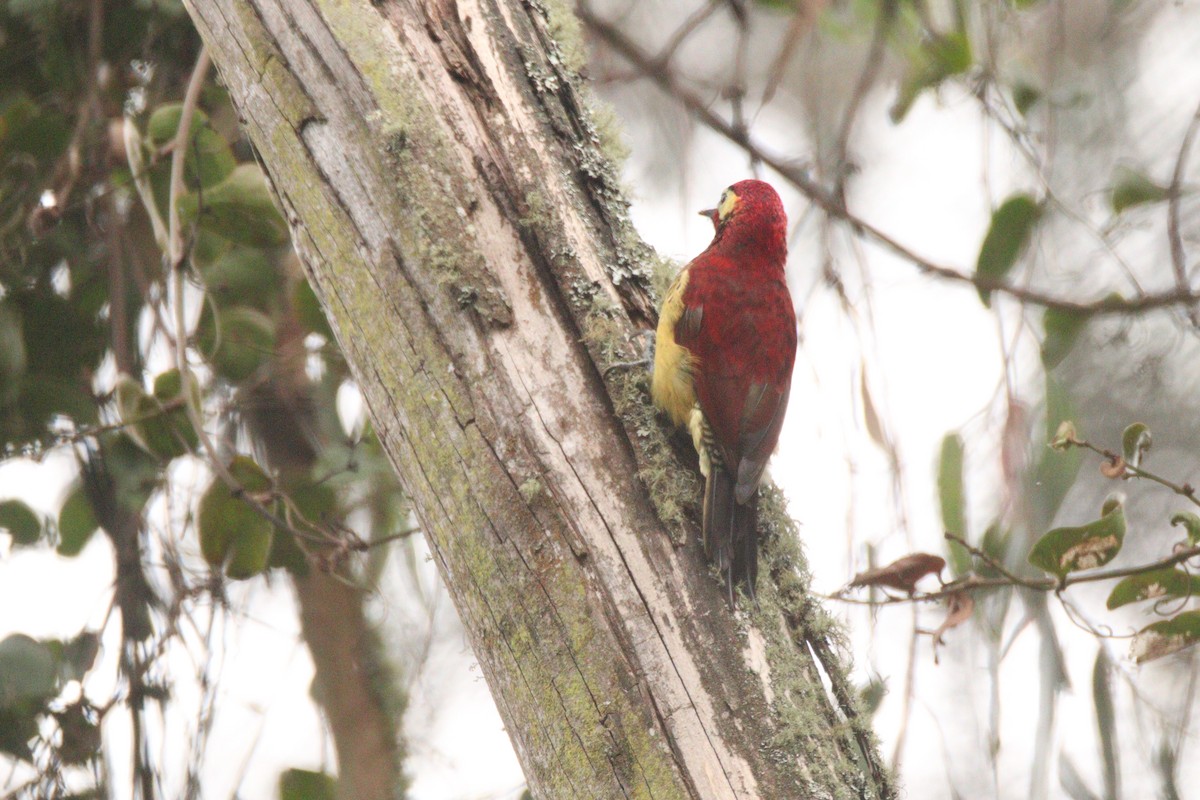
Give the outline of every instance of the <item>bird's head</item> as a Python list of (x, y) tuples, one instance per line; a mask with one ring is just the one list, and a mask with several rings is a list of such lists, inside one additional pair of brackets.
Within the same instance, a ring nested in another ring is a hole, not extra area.
[(753, 240), (764, 246), (772, 248), (779, 247), (786, 253), (786, 214), (779, 196), (770, 185), (762, 181), (750, 179), (737, 182), (723, 191), (718, 207), (699, 212), (712, 221), (716, 232), (714, 243), (723, 240), (732, 245), (736, 241), (739, 245)]

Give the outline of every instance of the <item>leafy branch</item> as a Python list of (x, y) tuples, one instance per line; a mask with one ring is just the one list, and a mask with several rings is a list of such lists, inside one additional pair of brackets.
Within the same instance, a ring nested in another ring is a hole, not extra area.
[[(964, 596), (979, 591), (1016, 588), (1059, 595), (1075, 585), (1117, 580), (1106, 603), (1110, 610), (1135, 602), (1155, 601), (1156, 612), (1164, 599), (1178, 599), (1184, 603), (1200, 594), (1200, 579), (1188, 568), (1200, 566), (1200, 515), (1183, 511), (1172, 516), (1170, 525), (1184, 528), (1184, 540), (1175, 544), (1171, 554), (1147, 563), (1112, 569), (1098, 569), (1117, 557), (1127, 529), (1122, 502), (1112, 498), (1105, 503), (1100, 518), (1083, 526), (1054, 528), (1040, 537), (1027, 556), (1028, 563), (1045, 574), (1028, 576), (1017, 573), (994, 554), (954, 532), (945, 532), (945, 539), (962, 548), (991, 575), (974, 569), (933, 591), (917, 591), (917, 583), (931, 574), (940, 578), (946, 560), (928, 553), (914, 553), (882, 567), (859, 574), (845, 589), (829, 597), (843, 602), (872, 606), (945, 601), (952, 607), (945, 623), (933, 635), (939, 642), (944, 631), (969, 619), (973, 604), (964, 603)], [(1071, 422), (1063, 422), (1049, 445), (1056, 450), (1079, 448), (1102, 456), (1101, 474), (1113, 479), (1143, 479), (1152, 481), (1200, 506), (1194, 487), (1170, 479), (1145, 468), (1142, 463), (1150, 445), (1150, 431), (1139, 422), (1125, 429), (1121, 454), (1079, 438)], [(1190, 609), (1144, 627), (1133, 636), (1132, 656), (1140, 662), (1174, 653), (1200, 641), (1200, 609)], [(857, 587), (899, 589), (906, 594), (863, 599), (845, 596), (848, 591)]]

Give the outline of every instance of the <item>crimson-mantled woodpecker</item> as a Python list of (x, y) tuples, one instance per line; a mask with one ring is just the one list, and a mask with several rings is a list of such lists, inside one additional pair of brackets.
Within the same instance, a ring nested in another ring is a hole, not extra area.
[(734, 587), (741, 583), (753, 599), (757, 574), (757, 490), (767, 462), (777, 444), (788, 400), (797, 340), (796, 319), (785, 276), (786, 251), (786, 216), (777, 193), (763, 181), (745, 180), (726, 188), (716, 209), (701, 212), (712, 219), (717, 230), (709, 247), (680, 271), (665, 298), (658, 323), (652, 387), (653, 401), (676, 423), (690, 430), (706, 480), (702, 526), (705, 551), (724, 577), (730, 604), (734, 603)]

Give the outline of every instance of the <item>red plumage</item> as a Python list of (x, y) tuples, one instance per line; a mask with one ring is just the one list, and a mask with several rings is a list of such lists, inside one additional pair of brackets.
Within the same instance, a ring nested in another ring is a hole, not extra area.
[(705, 548), (724, 574), (732, 603), (734, 585), (742, 582), (753, 597), (757, 568), (756, 491), (766, 463), (777, 444), (787, 404), (797, 341), (796, 320), (785, 276), (786, 248), (786, 216), (778, 196), (768, 184), (752, 179), (731, 186), (732, 202), (725, 194), (720, 214), (712, 214), (717, 230), (711, 245), (685, 268), (681, 310), (672, 330), (674, 342), (688, 351), (691, 386), (707, 427), (704, 438), (712, 463), (706, 483), (704, 523)]

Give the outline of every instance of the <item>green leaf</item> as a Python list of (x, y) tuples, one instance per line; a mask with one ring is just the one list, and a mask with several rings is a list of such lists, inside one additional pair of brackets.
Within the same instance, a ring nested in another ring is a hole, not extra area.
[[(175, 138), (182, 113), (182, 103), (177, 102), (159, 106), (152, 113), (147, 123), (146, 134), (148, 139), (156, 146), (160, 147), (169, 143)], [(202, 109), (196, 108), (193, 112), (192, 127), (193, 131), (209, 125), (208, 116)]]
[[(1060, 452), (1049, 448), (1040, 450), (1041, 455), (1030, 474), (1031, 482), (1026, 486), (1035, 527), (1045, 527), (1051, 523), (1068, 491), (1074, 483), (1082, 464), (1082, 452), (1077, 448), (1070, 447)], [(1053, 439), (1064, 421), (1069, 421), (1075, 415), (1068, 396), (1061, 385), (1046, 372), (1045, 405), (1046, 409), (1047, 440)]]
[(1131, 466), (1138, 467), (1151, 446), (1152, 442), (1150, 431), (1145, 424), (1140, 422), (1129, 425), (1124, 431), (1122, 437), (1123, 454), (1125, 462)]
[(974, 62), (970, 41), (963, 32), (956, 31), (945, 35), (932, 37), (917, 50), (910, 59), (906, 75), (902, 82), (898, 95), (889, 112), (892, 123), (900, 123), (907, 114), (915, 101), (923, 91), (936, 87), (948, 78), (967, 72)]
[(309, 561), (304, 551), (299, 545), (292, 533), (277, 530), (273, 538), (268, 558), (268, 566), (274, 568), (282, 568), (299, 577), (308, 576), (310, 569)]
[(28, 743), (39, 733), (38, 715), (42, 708), (22, 706), (18, 708), (8, 709), (0, 706), (0, 753), (6, 753), (32, 763), (33, 755)]
[(1053, 308), (1047, 308), (1043, 315), (1043, 325), (1045, 334), (1041, 349), (1041, 358), (1046, 369), (1052, 369), (1058, 365), (1069, 352), (1088, 321), (1088, 316)]
[[(948, 434), (943, 438), (938, 465), (938, 491), (944, 531), (966, 539), (965, 498), (963, 475), (964, 448), (962, 438), (957, 434)], [(971, 568), (971, 557), (963, 546), (955, 542), (947, 541), (946, 546), (952, 572), (955, 576), (965, 575)]]
[(172, 368), (157, 375), (153, 384), (153, 393), (156, 398), (164, 402), (177, 397), (182, 393), (182, 376), (178, 368)]
[(1029, 111), (1042, 97), (1042, 93), (1038, 89), (1027, 83), (1020, 82), (1015, 84), (1012, 89), (1012, 97), (1015, 108), (1022, 116), (1027, 116)]
[[(160, 427), (164, 429), (157, 436), (161, 443), (156, 446), (147, 433), (147, 443), (151, 445), (151, 451), (160, 457), (167, 460), (195, 450), (199, 444), (198, 435), (188, 416), (187, 409), (182, 404), (182, 376), (177, 368), (173, 368), (157, 375), (154, 382), (153, 399), (162, 404), (160, 408), (168, 404), (177, 405), (163, 415)], [(197, 382), (192, 380), (192, 402), (195, 408), (201, 408), (201, 400)]]
[[(171, 368), (156, 376), (153, 385), (153, 393), (156, 398), (164, 403), (178, 399), (182, 394), (182, 376), (178, 368)], [(193, 378), (192, 385), (191, 400), (193, 405), (199, 409), (202, 400), (197, 382)]]
[(105, 439), (104, 446), (105, 463), (114, 481), (118, 502), (128, 511), (140, 514), (146, 503), (165, 478), (159, 461), (140, 446), (126, 432)]
[(90, 501), (82, 486), (77, 486), (67, 497), (60, 511), (58, 522), (59, 541), (57, 547), (59, 555), (70, 557), (78, 555), (86, 545), (95, 531), (99, 527)]
[(42, 432), (57, 415), (67, 416), (81, 426), (97, 422), (97, 405), (93, 396), (83, 388), (81, 382), (52, 375), (38, 374), (29, 372), (21, 383), (21, 393), (18, 403), (27, 431)]
[(1184, 526), (1186, 530), (1189, 543), (1194, 546), (1200, 543), (1200, 516), (1190, 512), (1179, 512), (1172, 516), (1170, 521), (1172, 526)]
[(205, 190), (201, 196), (191, 192), (179, 199), (180, 216), (188, 221), (199, 219), (199, 225), (236, 243), (257, 247), (281, 246), (289, 242), (289, 232), (285, 221), (274, 204), (265, 177), (256, 163), (240, 164), (221, 182)]
[[(106, 324), (72, 300), (61, 297), (47, 286), (29, 290), (14, 291), (10, 298), (20, 310), (24, 331), (27, 365), (27, 374), (37, 374), (86, 385), (91, 375), (98, 367), (107, 347), (109, 331)], [(63, 258), (67, 254), (47, 254)], [(81, 259), (86, 255), (80, 252), (77, 257)]]
[[(990, 557), (994, 562), (1001, 564), (1006, 562), (1011, 541), (1011, 532), (1000, 525), (1000, 520), (992, 522), (985, 531), (980, 544), (980, 549)], [(981, 575), (992, 577), (1000, 575), (996, 569), (986, 564), (981, 564), (978, 570)]]
[(0, 302), (0, 408), (14, 401), (19, 393), (20, 382), (27, 366), (23, 328), (19, 311), (10, 303)]
[(1074, 423), (1069, 420), (1065, 420), (1059, 423), (1058, 427), (1049, 443), (1049, 447), (1053, 450), (1058, 451), (1064, 451), (1068, 450), (1079, 441)]
[[(190, 451), (196, 441), (194, 430), (192, 432), (192, 444), (185, 437), (182, 430), (190, 430), (190, 426), (180, 427), (172, 417), (181, 415), (182, 409), (176, 409), (168, 413), (158, 399), (151, 395), (143, 395), (139, 400), (137, 411), (139, 422), (136, 427), (149, 453), (164, 461), (169, 461)], [(186, 416), (182, 416), (182, 423), (187, 424)]]
[(145, 394), (141, 382), (127, 373), (123, 373), (118, 376), (113, 389), (113, 397), (118, 415), (122, 422), (129, 424), (138, 418), (138, 406), (141, 399)]
[(0, 145), (3, 149), (3, 155), (8, 156), (19, 153), (32, 156), (47, 166), (63, 153), (70, 141), (72, 130), (68, 119), (50, 103), (40, 105), (21, 97), (7, 105), (0, 119)]
[(190, 451), (198, 442), (182, 408), (168, 414), (157, 397), (146, 393), (140, 381), (128, 375), (119, 376), (114, 389), (114, 397), (119, 416), (129, 437), (148, 453), (160, 459), (167, 461)]
[(887, 693), (887, 686), (885, 681), (878, 677), (874, 677), (867, 683), (859, 688), (859, 706), (861, 713), (869, 719), (876, 713)]
[(206, 290), (221, 309), (239, 305), (257, 308), (264, 311), (270, 309), (277, 297), (282, 283), (278, 272), (263, 249), (239, 246), (231, 249), (211, 264), (201, 270)]
[(1118, 166), (1114, 175), (1110, 203), (1114, 213), (1119, 214), (1131, 207), (1144, 204), (1160, 202), (1168, 198), (1170, 192), (1167, 188), (1156, 183), (1143, 174), (1124, 166)]
[(225, 573), (230, 579), (241, 580), (251, 578), (265, 571), (270, 564), (270, 557), (273, 549), (274, 535), (274, 526), (269, 522), (264, 526), (257, 526), (240, 531), (237, 537), (233, 540), (229, 558), (225, 566)]
[[(1017, 194), (1010, 197), (994, 212), (977, 260), (976, 275), (985, 278), (1000, 280), (1012, 269), (1021, 253), (1026, 248), (1043, 211), (1043, 206), (1027, 194)], [(979, 288), (979, 294), (985, 305), (990, 306), (990, 290)]]
[[(185, 158), (187, 185), (192, 186), (198, 184), (206, 189), (214, 186), (228, 178), (238, 165), (229, 145), (222, 136), (212, 129), (204, 112), (196, 108), (191, 125), (190, 140)], [(174, 103), (158, 107), (152, 114), (147, 126), (147, 135), (152, 143), (160, 147), (173, 141), (177, 132), (182, 110), (182, 103)]]
[(42, 534), (42, 522), (40, 518), (28, 505), (21, 501), (16, 499), (0, 502), (0, 529), (6, 530), (11, 537), (14, 546), (26, 546), (36, 544)]
[(64, 644), (59, 666), (60, 678), (65, 681), (76, 680), (81, 680), (92, 667), (98, 654), (100, 641), (99, 637), (95, 632), (85, 631)]
[(1177, 652), (1193, 645), (1200, 640), (1200, 610), (1189, 610), (1181, 613), (1171, 619), (1154, 623), (1144, 628), (1135, 635), (1131, 647), (1131, 655), (1137, 663), (1144, 663)]
[(1122, 505), (1117, 503), (1098, 520), (1083, 526), (1057, 528), (1048, 532), (1035, 543), (1028, 557), (1030, 563), (1048, 573), (1062, 577), (1071, 572), (1097, 568), (1111, 561), (1120, 550), (1126, 530), (1126, 523)]
[(274, 503), (268, 496), (272, 488), (272, 482), (265, 472), (249, 457), (238, 455), (229, 466), (229, 471), (239, 486), (239, 494), (235, 495), (221, 479), (216, 476), (200, 500), (197, 526), (202, 554), (212, 567), (225, 570), (231, 578), (244, 578), (257, 574), (266, 568), (275, 526), (240, 496), (241, 492), (272, 508)]
[(1107, 607), (1111, 610), (1135, 602), (1165, 598), (1193, 597), (1200, 596), (1200, 578), (1174, 567), (1167, 567), (1148, 572), (1131, 575), (1121, 580), (1112, 590), (1107, 601)]
[(7, 0), (7, 12), (21, 18), (32, 27), (42, 29), (48, 29), (56, 15), (61, 0)]
[(236, 307), (214, 311), (210, 306), (206, 306), (197, 329), (197, 337), (201, 350), (210, 361), (217, 374), (231, 383), (239, 383), (251, 377), (271, 358), (275, 343), (275, 330), (271, 319), (261, 312), (251, 308)]
[(324, 773), (297, 769), (288, 769), (280, 777), (280, 800), (337, 800), (337, 782), (333, 777)]
[(57, 691), (58, 668), (55, 657), (50, 648), (26, 635), (17, 633), (10, 635), (0, 642), (0, 708), (11, 708), (26, 701), (41, 702), (54, 696)]
[(316, 525), (333, 523), (338, 521), (339, 512), (337, 492), (327, 483), (322, 482), (288, 487), (288, 493), (296, 508), (306, 521)]
[(301, 280), (294, 284), (292, 303), (300, 323), (307, 331), (321, 335), (329, 342), (334, 342), (335, 338), (319, 301), (309, 281)]

